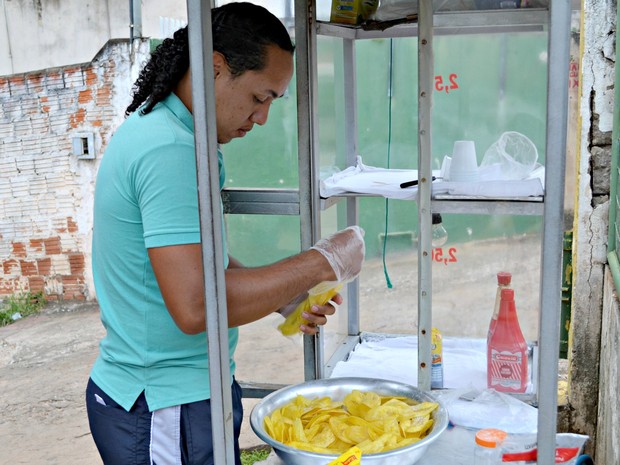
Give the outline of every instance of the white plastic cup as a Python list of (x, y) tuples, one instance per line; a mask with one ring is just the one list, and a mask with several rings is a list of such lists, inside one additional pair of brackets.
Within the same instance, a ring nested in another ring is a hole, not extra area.
[(453, 182), (475, 182), (479, 181), (479, 176), (477, 160), (474, 141), (464, 141), (455, 141), (451, 158), (449, 180)]

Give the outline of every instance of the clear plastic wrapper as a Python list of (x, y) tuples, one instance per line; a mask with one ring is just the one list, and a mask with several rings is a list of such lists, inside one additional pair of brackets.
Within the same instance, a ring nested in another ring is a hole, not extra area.
[[(501, 463), (505, 463), (513, 465), (537, 465), (537, 439), (536, 435), (509, 435), (502, 444), (501, 449)], [(577, 462), (585, 444), (589, 438), (585, 435), (574, 434), (570, 433), (557, 433), (556, 439), (555, 464), (573, 465), (577, 464)]]

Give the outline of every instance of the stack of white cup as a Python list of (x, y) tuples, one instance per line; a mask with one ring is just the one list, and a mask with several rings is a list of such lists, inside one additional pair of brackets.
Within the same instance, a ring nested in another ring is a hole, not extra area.
[(461, 141), (455, 141), (449, 169), (449, 181), (454, 182), (475, 182), (479, 181), (479, 174), (476, 153), (474, 141), (469, 141), (463, 140)]

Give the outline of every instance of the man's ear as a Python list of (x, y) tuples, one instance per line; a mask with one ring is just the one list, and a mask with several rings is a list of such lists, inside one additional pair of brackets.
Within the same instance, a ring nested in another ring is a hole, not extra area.
[(224, 56), (220, 52), (214, 51), (213, 54), (213, 58), (214, 76), (217, 78), (221, 72), (225, 69), (226, 64), (226, 60)]

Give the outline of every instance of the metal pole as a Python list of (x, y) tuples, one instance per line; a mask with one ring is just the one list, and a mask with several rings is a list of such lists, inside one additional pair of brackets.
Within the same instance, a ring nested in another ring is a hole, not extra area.
[(547, 90), (547, 124), (545, 182), (545, 211), (543, 228), (540, 320), (538, 390), (538, 464), (555, 464), (555, 439), (557, 427), (557, 393), (559, 330), (561, 305), (564, 190), (568, 106), (568, 84), (571, 0), (552, 0), (550, 4), (549, 19), (549, 66)]
[(142, 15), (141, 0), (129, 0), (130, 16), (130, 40), (132, 43), (135, 38), (139, 38), (143, 36), (142, 27)]
[(187, 0), (192, 87), (192, 95), (196, 150), (197, 175), (205, 294), (205, 305), (211, 399), (214, 464), (235, 464), (231, 385), (232, 381), (229, 370), (228, 331), (222, 233), (222, 215), (217, 154), (217, 136), (215, 116), (212, 27), (211, 22), (211, 3), (207, 0)]
[(419, 4), (418, 65), (418, 177), (419, 181), (418, 200), (418, 223), (419, 227), (418, 244), (418, 388), (429, 391), (431, 387), (431, 345), (432, 313), (431, 210), (431, 182), (432, 176), (431, 167), (432, 145), (431, 129), (432, 87), (434, 71), (433, 48), (433, 11), (432, 0), (421, 0)]
[[(317, 97), (316, 34), (311, 28), (315, 18), (315, 2), (311, 0), (295, 0), (296, 77), (297, 83), (298, 139), (299, 185), (301, 244), (302, 250), (307, 249), (319, 239), (321, 234), (318, 206), (320, 205), (319, 188), (318, 124), (317, 120), (318, 104)], [(317, 336), (304, 335), (304, 368), (306, 380), (322, 378), (324, 374), (323, 333), (322, 328)]]
[[(343, 79), (344, 105), (346, 166), (355, 166), (358, 153), (357, 87), (355, 43), (352, 39), (342, 39), (343, 51)], [(352, 336), (358, 335), (360, 331), (359, 324), (359, 278), (347, 284), (347, 306), (348, 312), (347, 335)], [(359, 224), (358, 203), (358, 197), (347, 197), (346, 202), (346, 218), (347, 226)]]

